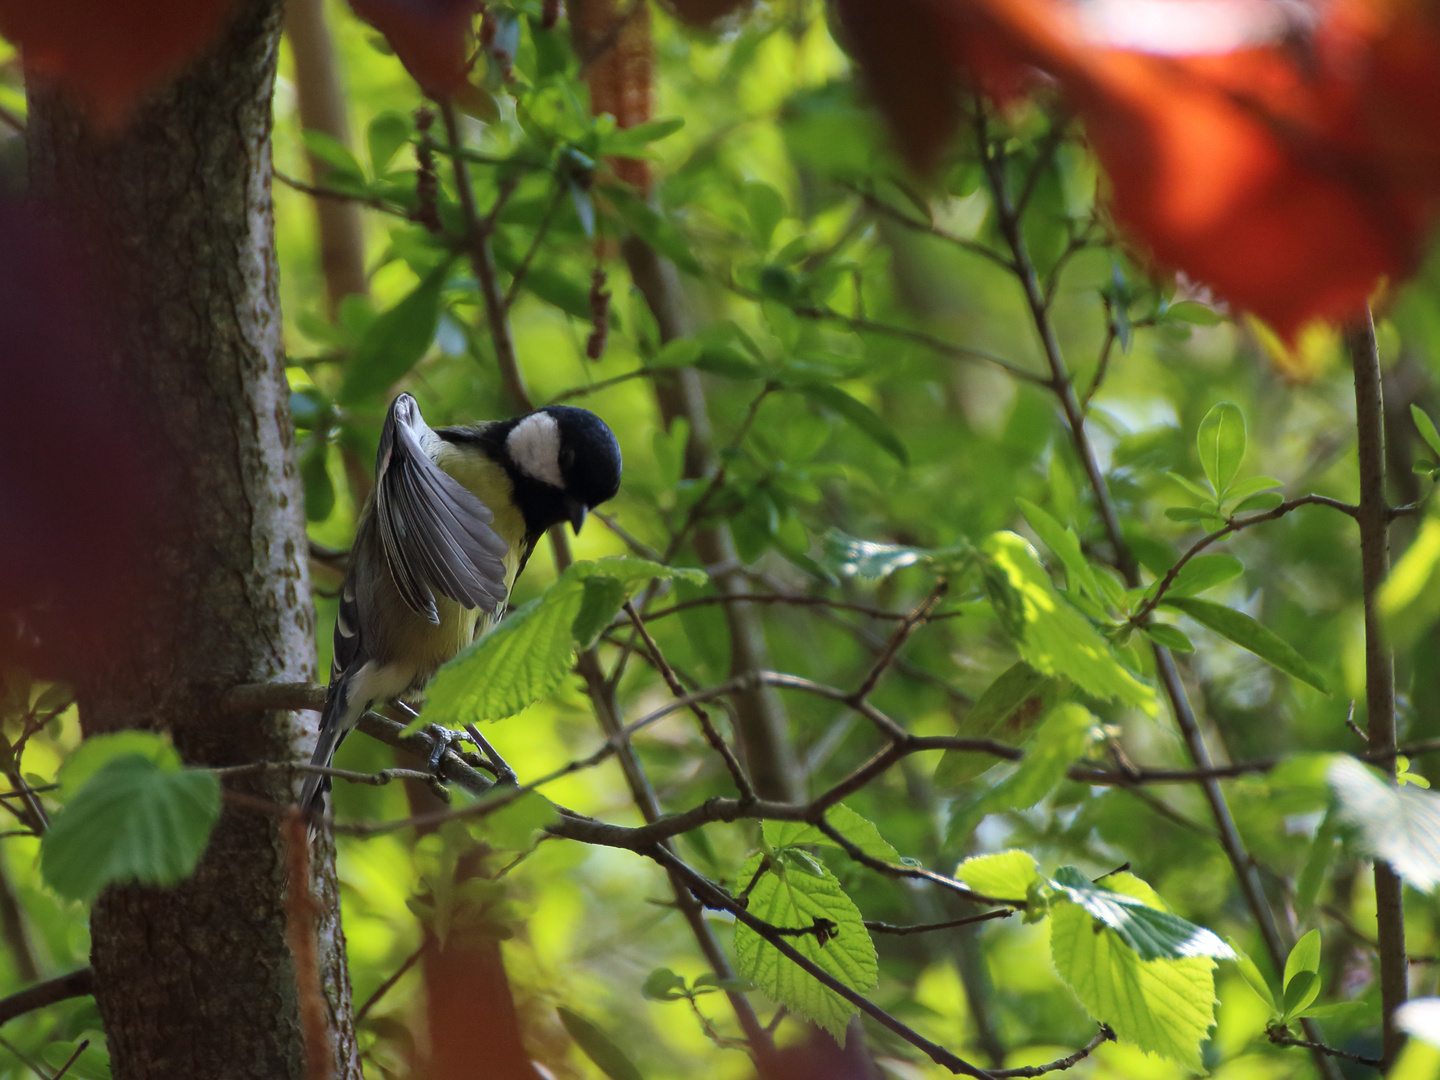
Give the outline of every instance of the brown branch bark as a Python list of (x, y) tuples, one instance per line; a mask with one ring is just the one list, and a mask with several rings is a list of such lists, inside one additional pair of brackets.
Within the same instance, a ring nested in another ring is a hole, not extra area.
[[(86, 735), (126, 728), (169, 729), (184, 759), (195, 764), (225, 765), (299, 757), (314, 723), (279, 711), (219, 717), (216, 698), (227, 687), (245, 681), (314, 679), (315, 664), (305, 536), (284, 373), (269, 185), (271, 104), (281, 16), (278, 0), (239, 0), (222, 35), (180, 80), (151, 99), (121, 136), (97, 137), (65, 99), (33, 87), (27, 135), (32, 188), (64, 208), (104, 289), (97, 316), (105, 326), (111, 389), (126, 392), (159, 445), (144, 464), (162, 499), (154, 512), (146, 508), (152, 590), (131, 610), (126, 655), (97, 655), (77, 695)], [(271, 1080), (305, 1075), (295, 968), (286, 941), (284, 852), (277, 819), (231, 810), (222, 815), (194, 877), (172, 889), (111, 888), (94, 905), (91, 928), (95, 991), (117, 1077), (127, 1078), (219, 1076)], [(359, 1078), (332, 852), (317, 851), (318, 951), (337, 1077)], [(231, 788), (277, 804), (294, 800), (294, 778), (267, 773), (230, 780)]]
[(36, 984), (0, 1000), (0, 1025), (19, 1016), (71, 998), (86, 996), (94, 992), (94, 970), (87, 967), (45, 982)]
[[(1370, 753), (1394, 753), (1396, 737), (1393, 654), (1385, 643), (1382, 618), (1378, 610), (1378, 592), (1389, 570), (1389, 508), (1386, 498), (1383, 394), (1381, 371), (1373, 324), (1368, 315), (1344, 331), (1354, 373), (1360, 496), (1357, 518), (1360, 530), (1365, 633), (1367, 732)], [(1374, 865), (1383, 1024), (1383, 1067), (1389, 1069), (1405, 1040), (1395, 1023), (1395, 1012), (1408, 996), (1401, 880), (1387, 863), (1377, 861)], [(1394, 774), (1393, 759), (1386, 770)]]

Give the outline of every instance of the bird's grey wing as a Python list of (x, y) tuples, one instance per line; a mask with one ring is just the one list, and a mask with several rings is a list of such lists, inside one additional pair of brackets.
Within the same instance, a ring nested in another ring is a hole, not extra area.
[(443, 470), (426, 453), (426, 441), (434, 438), (411, 395), (402, 394), (393, 401), (382, 432), (377, 463), (375, 518), (385, 560), (398, 591), (407, 606), (435, 625), (439, 622), (434, 595), (435, 590), (465, 606), (493, 612), (506, 596), (504, 558), (509, 546), (492, 528), (493, 514), (481, 500)]

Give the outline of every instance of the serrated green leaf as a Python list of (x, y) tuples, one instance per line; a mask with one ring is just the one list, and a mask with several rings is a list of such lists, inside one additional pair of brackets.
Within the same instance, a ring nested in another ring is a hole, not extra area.
[(112, 758), (90, 776), (56, 816), (41, 841), (40, 869), (47, 882), (63, 896), (91, 903), (108, 885), (129, 882), (166, 886), (173, 884), (192, 874), (220, 812), (220, 790), (217, 776), (207, 771), (163, 766), (141, 754), (131, 753)]
[(646, 999), (660, 1001), (684, 1000), (686, 985), (685, 980), (668, 968), (662, 967), (651, 972), (642, 985), (641, 992)]
[(1191, 596), (1217, 586), (1243, 574), (1243, 564), (1236, 558), (1227, 554), (1212, 553), (1196, 556), (1183, 566), (1166, 592), (1167, 596)]
[(1079, 904), (1062, 900), (1051, 905), (1051, 951), (1058, 974), (1069, 985), (1087, 1012), (1096, 1020), (1110, 1025), (1119, 1039), (1179, 1063), (1197, 1073), (1203, 1071), (1199, 1048), (1213, 1022), (1215, 1001), (1213, 974), (1214, 960), (1207, 956), (1144, 961), (1108, 927), (1097, 927), (1093, 916)]
[(1318, 996), (1322, 984), (1318, 975), (1310, 971), (1302, 971), (1295, 974), (1287, 980), (1281, 1005), (1281, 1022), (1287, 1022), (1303, 1014), (1306, 1009)]
[[(901, 859), (896, 849), (883, 838), (874, 824), (843, 804), (837, 804), (826, 811), (826, 822), (850, 842), (870, 857), (892, 863), (898, 863)], [(766, 821), (762, 827), (766, 843), (776, 850), (802, 844), (820, 844), (839, 846), (816, 826), (801, 822)]]
[(981, 549), (1013, 589), (1018, 607), (1007, 626), (1017, 637), (1016, 644), (1022, 658), (1041, 673), (1065, 677), (1091, 695), (1132, 705), (1153, 707), (1152, 692), (1119, 662), (1112, 650), (1087, 619), (1063, 600), (1054, 588), (1030, 546), (1022, 537), (1010, 532), (998, 532), (987, 538)]
[[(784, 928), (810, 927), (817, 918), (829, 919), (837, 928), (835, 936), (821, 946), (812, 934), (787, 939), (797, 951), (846, 986), (863, 994), (877, 986), (878, 964), (875, 950), (859, 911), (832, 874), (820, 866), (820, 874), (799, 873), (781, 863), (762, 875), (749, 895), (748, 911), (767, 923)], [(855, 1011), (849, 1002), (811, 977), (743, 923), (736, 923), (734, 946), (737, 972), (777, 1003), (827, 1029), (843, 1046), (848, 1019)], [(747, 860), (736, 879), (741, 889), (753, 879), (764, 856), (758, 852)]]
[[(705, 574), (693, 568), (669, 567), (643, 559), (621, 556), (573, 564), (544, 594), (506, 616), (498, 627), (472, 644), (439, 670), (427, 689), (423, 721), (453, 727), (512, 716), (553, 691), (569, 673), (577, 642), (575, 636), (587, 593), (586, 581), (593, 577), (605, 577), (619, 584), (621, 602), (641, 585), (654, 578), (705, 581)], [(614, 586), (602, 586), (606, 601), (615, 598)], [(577, 629), (589, 630), (588, 620)]]
[(1152, 905), (1159, 902), (1147, 885), (1143, 891), (1150, 895), (1139, 897), (1096, 885), (1075, 867), (1063, 867), (1055, 872), (1052, 884), (1092, 916), (1113, 930), (1121, 941), (1133, 950), (1142, 960), (1175, 959), (1200, 956), (1218, 959), (1234, 959), (1234, 953), (1230, 946), (1210, 931)]
[(1231, 402), (1221, 402), (1213, 406), (1202, 420), (1197, 436), (1197, 446), (1203, 471), (1218, 496), (1223, 499), (1240, 466), (1246, 452), (1246, 432), (1243, 412)]
[(1385, 860), (1409, 884), (1420, 891), (1429, 892), (1440, 886), (1440, 794), (1411, 786), (1393, 787), (1360, 762), (1346, 755), (1337, 755), (1327, 770), (1327, 779), (1338, 800), (1340, 820), (1358, 830), (1361, 847), (1372, 857)]
[(150, 761), (164, 772), (176, 772), (183, 768), (182, 762), (168, 736), (159, 733), (135, 730), (128, 730), (90, 736), (65, 758), (58, 771), (59, 797), (62, 802), (68, 802), (74, 798), (92, 776), (112, 761), (123, 756), (138, 756)]
[[(961, 720), (956, 734), (964, 737), (993, 738), (1018, 747), (1041, 721), (1063, 691), (1064, 681), (1041, 673), (1020, 660), (996, 678)], [(985, 753), (947, 749), (937, 766), (933, 781), (937, 788), (943, 791), (951, 790), (986, 771), (996, 763), (995, 756)]]
[(1433, 453), (1440, 457), (1440, 432), (1431, 418), (1415, 404), (1411, 404), (1410, 410), (1413, 421), (1418, 431), (1425, 443)]
[(452, 262), (447, 259), (432, 271), (405, 297), (393, 307), (380, 314), (369, 327), (349, 361), (337, 400), (345, 404), (382, 394), (413, 368), (429, 348), (438, 326), (442, 290)]
[(1096, 582), (1096, 575), (1085, 557), (1078, 538), (1073, 529), (1064, 526), (1041, 507), (1020, 497), (1017, 502), (1027, 522), (1039, 538), (1064, 565), (1071, 589), (1081, 589), (1099, 601), (1104, 599)]
[(1019, 849), (972, 857), (960, 863), (954, 876), (974, 891), (999, 900), (1025, 901), (1032, 885), (1041, 880), (1039, 867), (1033, 856)]
[(1289, 954), (1286, 962), (1282, 984), (1287, 991), (1293, 978), (1301, 972), (1318, 973), (1321, 954), (1321, 937), (1319, 929), (1312, 929), (1300, 938)]
[(643, 1080), (642, 1074), (619, 1047), (597, 1026), (577, 1013), (563, 1006), (558, 1006), (557, 1011), (567, 1032), (588, 1058), (611, 1080)]
[(986, 812), (1028, 809), (1053, 790), (1064, 778), (1069, 766), (1084, 755), (1098, 732), (1098, 720), (1085, 707), (1073, 702), (1063, 702), (1051, 709), (1031, 740), (1027, 754), (1013, 773), (989, 791), (980, 802), (980, 809)]
[(903, 465), (909, 465), (909, 454), (904, 444), (879, 415), (868, 406), (837, 386), (824, 383), (808, 383), (795, 388), (809, 399), (838, 415), (868, 437)]
[(1235, 644), (1253, 653), (1273, 666), (1327, 694), (1329, 690), (1326, 681), (1297, 650), (1248, 615), (1220, 604), (1192, 597), (1167, 597), (1161, 605), (1181, 612)]

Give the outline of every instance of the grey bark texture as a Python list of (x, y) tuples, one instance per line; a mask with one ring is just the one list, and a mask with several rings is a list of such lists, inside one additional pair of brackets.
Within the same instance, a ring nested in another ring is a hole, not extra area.
[[(138, 401), (159, 448), (147, 462), (166, 509), (135, 507), (147, 521), (158, 585), (134, 611), (126, 655), (103, 658), (79, 692), (85, 735), (125, 728), (168, 730), (187, 762), (222, 765), (299, 757), (313, 738), (313, 718), (284, 713), (225, 715), (216, 703), (235, 683), (315, 679), (314, 632), (303, 516), (284, 373), (270, 190), (271, 101), (282, 13), (279, 0), (239, 0), (228, 27), (183, 77), (143, 106), (119, 135), (95, 136), (65, 98), (32, 89), (28, 134), (32, 191), (60, 208), (105, 287), (101, 317), (108, 350), (106, 376)], [(276, 817), (256, 810), (230, 800), (195, 877), (171, 890), (112, 888), (95, 905), (92, 922), (95, 991), (118, 1080), (302, 1077), (304, 1060), (294, 965), (285, 937), (284, 852)], [(360, 1078), (331, 849), (316, 854), (316, 891), (322, 907), (319, 948), (338, 1078)], [(295, 798), (289, 781), (268, 776), (239, 780), (230, 789), (282, 805)]]

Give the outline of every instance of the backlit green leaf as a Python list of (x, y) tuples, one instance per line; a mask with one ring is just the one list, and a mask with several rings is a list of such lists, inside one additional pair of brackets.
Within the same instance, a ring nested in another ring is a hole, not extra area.
[(1243, 414), (1237, 406), (1229, 402), (1221, 402), (1214, 405), (1201, 422), (1197, 437), (1197, 445), (1203, 471), (1217, 494), (1223, 498), (1240, 467), (1246, 451), (1246, 432)]
[(1440, 794), (1413, 786), (1397, 787), (1385, 782), (1368, 767), (1348, 755), (1337, 755), (1327, 770), (1327, 780), (1337, 796), (1341, 821), (1357, 829), (1361, 846), (1370, 856), (1387, 861), (1407, 883), (1424, 892), (1430, 892), (1440, 885)]
[[(883, 838), (874, 824), (843, 804), (837, 804), (826, 811), (826, 820), (829, 825), (867, 855), (885, 862), (898, 863), (901, 857), (894, 847)], [(816, 826), (801, 822), (786, 822), (766, 821), (763, 827), (766, 843), (777, 849), (802, 844), (820, 844), (839, 846)]]
[[(1016, 746), (1021, 745), (1058, 699), (1065, 685), (1063, 680), (1040, 673), (1023, 661), (1019, 661), (997, 677), (963, 717), (955, 734), (962, 737), (991, 738)], [(993, 755), (982, 752), (946, 750), (937, 766), (933, 781), (940, 790), (949, 790), (987, 771), (997, 760)]]
[(1032, 885), (1041, 880), (1039, 866), (1029, 853), (1017, 849), (993, 854), (977, 856), (967, 859), (958, 865), (954, 876), (976, 892), (996, 899), (1022, 901), (1026, 899)]
[(567, 1032), (589, 1059), (611, 1080), (643, 1080), (642, 1074), (610, 1037), (597, 1026), (577, 1013), (563, 1006), (558, 1006), (557, 1011)]
[(1162, 605), (1177, 610), (1283, 671), (1325, 693), (1329, 693), (1328, 683), (1298, 651), (1248, 615), (1220, 604), (1192, 597), (1167, 597)]
[(382, 394), (411, 370), (424, 355), (434, 338), (439, 319), (441, 292), (451, 264), (448, 259), (428, 274), (409, 294), (393, 307), (379, 315), (370, 326), (350, 359), (338, 397), (339, 402), (347, 404)]

